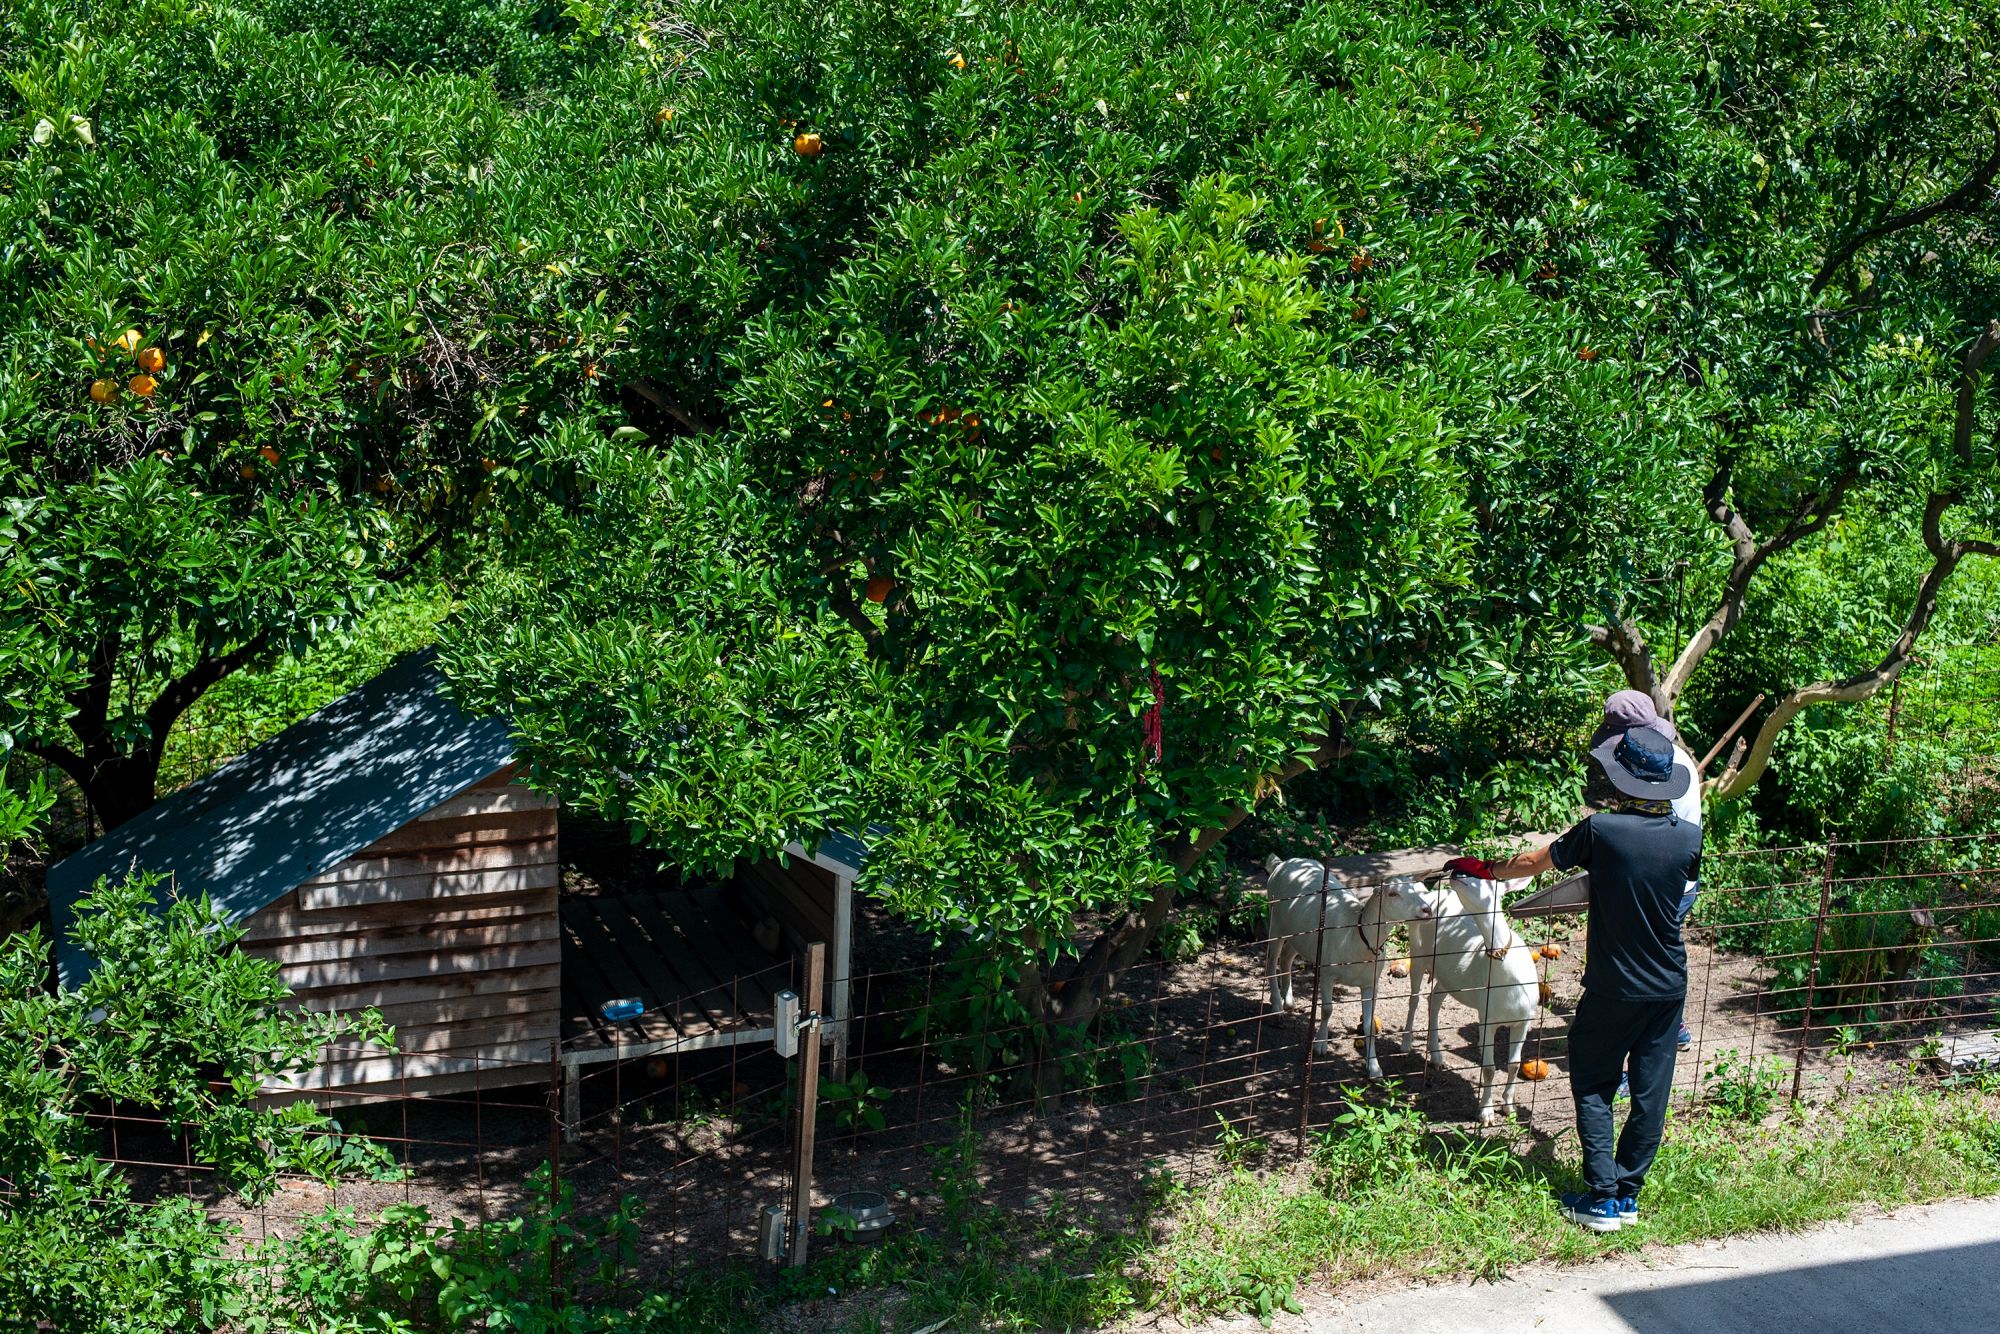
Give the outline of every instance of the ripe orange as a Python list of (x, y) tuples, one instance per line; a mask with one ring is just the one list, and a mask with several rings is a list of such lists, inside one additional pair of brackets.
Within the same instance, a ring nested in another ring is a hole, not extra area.
[(1594, 361), (1598, 356), (1598, 352), (1593, 348), (1587, 346), (1579, 349), (1577, 355), (1580, 360), (1587, 362)]
[(1327, 242), (1315, 236), (1307, 242), (1307, 247), (1310, 253), (1324, 253), (1332, 248)]
[(280, 462), (281, 457), (279, 452), (274, 446), (266, 445), (258, 448), (258, 453), (266, 462), (274, 465)]
[(676, 114), (674, 109), (670, 107), (661, 107), (656, 114), (656, 122), (663, 125), (670, 123)]
[(1223, 451), (1220, 445), (1211, 448), (1209, 455), (1212, 461), (1219, 463), (1223, 460)]
[(879, 604), (884, 603), (894, 587), (894, 580), (886, 576), (876, 575), (868, 580), (865, 589), (865, 595), (868, 601)]
[(152, 396), (156, 388), (156, 380), (150, 375), (142, 373), (131, 377), (127, 383), (128, 389), (137, 396), (144, 397)]
[(965, 57), (961, 54), (957, 52), (953, 52), (949, 57), (948, 64), (955, 69), (964, 70), (967, 64)]
[(136, 329), (129, 329), (116, 341), (115, 346), (130, 357), (139, 347), (141, 342), (140, 332)]
[(1540, 1059), (1530, 1059), (1522, 1062), (1519, 1073), (1522, 1078), (1531, 1081), (1539, 1081), (1548, 1078), (1550, 1071), (1548, 1061)]
[(239, 468), (239, 476), (246, 480), (253, 479), (256, 475), (255, 465), (245, 464)]
[(1560, 945), (1554, 942), (1544, 943), (1540, 950), (1541, 957), (1551, 960), (1559, 960), (1562, 956), (1562, 949)]
[(1538, 996), (1539, 1004), (1543, 1007), (1549, 1006), (1554, 998), (1553, 989), (1549, 983), (1541, 980), (1538, 984)]
[(484, 457), (481, 461), (483, 470), (490, 473), (498, 468), (498, 463), (493, 459), (489, 457)]
[(137, 362), (141, 370), (150, 373), (156, 374), (164, 368), (165, 360), (162, 350), (157, 347), (146, 347), (138, 353)]
[(822, 152), (823, 144), (821, 136), (814, 132), (802, 132), (795, 137), (793, 144), (796, 153), (800, 156), (809, 158), (818, 156)]
[(1363, 249), (1356, 254), (1350, 261), (1350, 270), (1356, 274), (1364, 272), (1372, 267), (1373, 261), (1367, 250)]
[(1362, 304), (1357, 304), (1352, 309), (1350, 318), (1354, 322), (1365, 322), (1369, 316), (1368, 307)]
[(108, 378), (100, 378), (92, 381), (89, 390), (89, 396), (95, 403), (108, 404), (115, 401), (119, 391), (116, 381)]

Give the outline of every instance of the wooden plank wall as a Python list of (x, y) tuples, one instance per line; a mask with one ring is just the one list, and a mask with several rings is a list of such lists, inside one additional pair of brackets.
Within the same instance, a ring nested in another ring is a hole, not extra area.
[(811, 942), (832, 942), (837, 883), (832, 873), (813, 863), (794, 856), (786, 866), (777, 861), (737, 862), (735, 881), (742, 890), (752, 918), (768, 915), (777, 919), (791, 950), (798, 951)]
[(560, 929), (558, 915), (557, 811), (554, 799), (511, 784), (510, 768), (459, 794), (291, 892), (248, 920), (243, 949), (277, 962), (300, 1007), (336, 1013), (374, 1006), (396, 1029), (401, 1055), (339, 1050), (278, 1094), (334, 1088), (363, 1096), (452, 1091), (545, 1078), (560, 1023)]

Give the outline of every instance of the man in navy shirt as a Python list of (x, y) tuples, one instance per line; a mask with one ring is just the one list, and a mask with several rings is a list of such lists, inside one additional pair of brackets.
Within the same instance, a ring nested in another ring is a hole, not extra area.
[[(1495, 865), (1461, 857), (1447, 869), (1494, 880), (1516, 879), (1553, 869), (1589, 871), (1590, 899), (1584, 993), (1570, 1028), (1570, 1074), (1588, 1192), (1563, 1196), (1564, 1215), (1592, 1231), (1610, 1231), (1637, 1219), (1637, 1198), (1658, 1148), (1672, 1083), (1687, 982), (1681, 906), (1687, 885), (1699, 878), (1700, 827), (1677, 814), (1672, 805), (1695, 781), (1690, 767), (1677, 761), (1673, 741), (1656, 728), (1638, 726), (1594, 749), (1618, 795), (1616, 804), (1576, 825), (1550, 846)], [(1623, 1132), (1614, 1140), (1613, 1103), (1629, 1061), (1632, 1108)]]

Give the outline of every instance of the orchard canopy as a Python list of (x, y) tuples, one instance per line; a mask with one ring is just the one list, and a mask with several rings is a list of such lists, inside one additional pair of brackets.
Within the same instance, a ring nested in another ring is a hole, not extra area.
[(111, 818), (145, 806), (165, 730), (214, 679), (354, 617), (383, 586), (442, 552), (467, 571), (445, 658), (469, 703), (511, 715), (540, 779), (694, 866), (768, 852), (802, 831), (876, 824), (875, 888), (895, 909), (1054, 960), (1086, 919), (1099, 929), (1047, 1009), (1071, 1015), (1144, 946), (1197, 861), (1234, 822), (1380, 718), (1458, 707), (1537, 662), (1599, 663), (1673, 707), (1735, 711), (1690, 682), (1757, 600), (1767, 563), (1843, 528), (1871, 533), (1906, 578), (1859, 636), (1801, 649), (1724, 796), (1754, 784), (1791, 714), (1892, 679), (1961, 561), (1991, 554), (1996, 398), (1982, 363), (2000, 336), (2000, 4), (1973, 3), (1087, 3), (375, 0), (335, 7), (290, 0), (21, 0), (0, 26), (0, 377), (0, 653), (12, 743), (72, 773)]

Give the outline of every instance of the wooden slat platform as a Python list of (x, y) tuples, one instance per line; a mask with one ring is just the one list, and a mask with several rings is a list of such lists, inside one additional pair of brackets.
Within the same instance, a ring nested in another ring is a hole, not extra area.
[[(659, 894), (613, 894), (565, 897), (561, 902), (563, 1046), (568, 1053), (664, 1046), (717, 1046), (769, 1035), (773, 993), (789, 985), (789, 961), (763, 952), (727, 902), (728, 888), (706, 886)], [(647, 1011), (637, 1019), (612, 1024), (601, 1018), (604, 1001), (627, 996), (642, 999)]]

